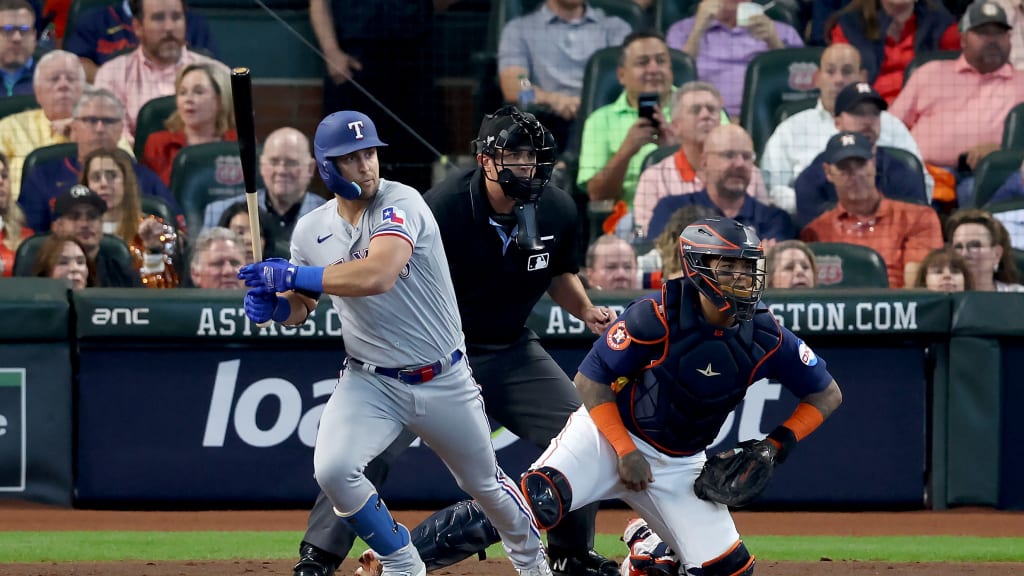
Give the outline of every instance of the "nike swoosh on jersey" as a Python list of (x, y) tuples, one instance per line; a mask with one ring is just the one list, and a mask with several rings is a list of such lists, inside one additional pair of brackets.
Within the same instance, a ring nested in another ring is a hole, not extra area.
[(322, 243), (334, 235), (332, 233), (322, 237), (318, 235), (317, 238), (317, 242), (318, 244)]

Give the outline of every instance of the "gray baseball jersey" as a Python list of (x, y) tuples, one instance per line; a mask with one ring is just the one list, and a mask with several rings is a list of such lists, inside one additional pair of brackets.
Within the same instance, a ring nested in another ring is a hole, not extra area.
[(446, 256), (435, 219), (419, 192), (403, 184), (382, 179), (378, 193), (369, 204), (355, 227), (338, 214), (335, 198), (299, 219), (292, 237), (291, 262), (299, 265), (324, 266), (365, 258), (372, 238), (385, 235), (396, 236), (409, 242), (413, 249), (412, 256), (392, 289), (380, 294), (364, 297), (330, 296), (342, 319), (342, 337), (349, 356), (374, 365), (388, 367), (418, 366), (434, 362), (463, 347), (462, 327)]

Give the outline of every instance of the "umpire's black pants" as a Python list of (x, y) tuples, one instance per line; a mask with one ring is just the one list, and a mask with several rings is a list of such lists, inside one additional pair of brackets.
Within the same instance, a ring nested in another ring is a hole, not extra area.
[[(519, 437), (543, 449), (563, 428), (568, 418), (582, 403), (571, 380), (542, 347), (536, 334), (525, 328), (520, 338), (510, 346), (467, 346), (467, 358), (473, 371), (474, 378), (481, 387), (488, 415)], [(344, 558), (352, 547), (355, 535), (348, 525), (334, 514), (330, 503), (321, 491), (311, 512), (304, 541)], [(548, 548), (552, 556), (578, 556), (593, 547), (594, 525), (599, 503), (594, 503), (571, 513), (555, 528), (548, 532)], [(390, 465), (412, 441), (414, 436), (406, 431), (383, 453), (368, 464), (364, 472), (367, 478), (378, 487), (384, 482)], [(507, 471), (514, 479), (516, 472)]]

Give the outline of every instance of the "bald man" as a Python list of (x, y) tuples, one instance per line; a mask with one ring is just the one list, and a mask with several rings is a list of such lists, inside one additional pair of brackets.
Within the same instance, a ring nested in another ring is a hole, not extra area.
[[(849, 84), (866, 81), (867, 73), (862, 66), (859, 51), (847, 44), (834, 44), (823, 52), (814, 81), (821, 94), (815, 107), (795, 114), (778, 125), (766, 144), (759, 164), (773, 204), (793, 214), (797, 211), (793, 184), (802, 171), (811, 164), (817, 155), (823, 152), (830, 137), (838, 132), (835, 125), (834, 110), (836, 95)], [(920, 150), (906, 126), (892, 114), (883, 111), (881, 115), (881, 131), (876, 145), (904, 149), (921, 159)], [(932, 177), (925, 176), (930, 198)]]
[[(299, 218), (324, 203), (324, 199), (308, 190), (315, 168), (315, 162), (311, 154), (309, 140), (302, 132), (290, 127), (283, 127), (272, 132), (265, 141), (260, 159), (260, 174), (265, 186), (257, 191), (259, 204), (268, 213), (274, 245), (267, 253), (288, 258), (290, 251), (290, 240), (295, 224)], [(206, 207), (203, 222), (203, 230), (217, 226), (222, 214), (233, 204), (245, 201), (241, 197), (213, 202)]]
[(789, 214), (779, 208), (762, 203), (746, 193), (754, 170), (754, 147), (749, 135), (740, 125), (730, 124), (716, 127), (708, 134), (700, 160), (701, 171), (706, 177), (706, 189), (693, 194), (667, 197), (658, 202), (654, 210), (649, 228), (648, 237), (657, 237), (665, 227), (674, 212), (683, 206), (696, 205), (711, 208), (715, 213), (728, 217), (753, 228), (767, 248), (776, 241), (795, 238), (796, 232)]

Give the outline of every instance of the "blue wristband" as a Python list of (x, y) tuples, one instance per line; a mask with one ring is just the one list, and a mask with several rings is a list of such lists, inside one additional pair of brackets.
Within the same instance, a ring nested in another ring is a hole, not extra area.
[(323, 293), (323, 279), (324, 267), (303, 266), (299, 266), (296, 271), (294, 278), (294, 285), (296, 289), (317, 293)]
[(271, 316), (271, 319), (280, 323), (284, 322), (291, 316), (291, 308), (290, 303), (285, 297), (278, 296), (276, 304)]

